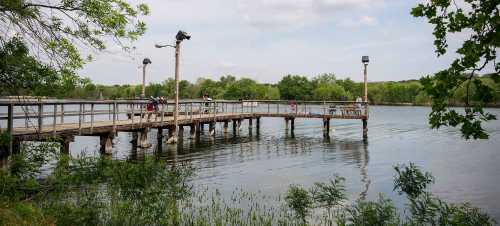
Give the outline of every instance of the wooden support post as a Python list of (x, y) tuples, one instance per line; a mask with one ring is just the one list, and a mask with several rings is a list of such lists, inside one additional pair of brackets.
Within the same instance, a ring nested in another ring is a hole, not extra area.
[(94, 105), (92, 102), (91, 107), (91, 121), (90, 134), (93, 134), (94, 122), (94, 109), (95, 111), (94, 106)]
[(70, 143), (74, 141), (74, 137), (72, 136), (66, 136), (61, 138), (63, 139), (60, 141), (61, 149), (60, 148), (61, 153), (65, 154), (69, 154), (70, 152)]
[(100, 136), (101, 153), (104, 154), (112, 154), (112, 150), (113, 142), (112, 142), (114, 135), (114, 133), (108, 133)]
[(13, 130), (14, 112), (14, 106), (13, 104), (9, 104), (8, 107), (8, 118), (7, 127), (7, 131), (10, 137), (7, 149), (7, 155), (13, 154), (15, 150), (14, 147), (14, 139), (12, 135), (13, 134)]
[(253, 119), (251, 118), (247, 119), (249, 120), (249, 128), (252, 129), (253, 125)]
[(216, 135), (215, 134), (215, 122), (210, 122), (209, 125), (209, 134), (212, 136)]
[(197, 123), (191, 123), (190, 126), (190, 137), (195, 137), (196, 135), (196, 128), (195, 124)]
[(325, 137), (329, 137), (330, 127), (330, 119), (326, 118), (323, 118), (323, 133)]
[(152, 146), (148, 141), (148, 136), (149, 128), (145, 128), (141, 130), (138, 135), (139, 135), (138, 137), (137, 146), (143, 148), (148, 148)]
[(132, 121), (132, 130), (134, 127), (134, 122), (135, 112), (135, 108), (134, 104), (131, 104), (131, 109), (130, 118)]
[(172, 125), (168, 127), (168, 130), (167, 141), (173, 137), (174, 131), (175, 126)]
[(138, 133), (137, 131), (133, 131), (132, 134), (132, 140), (130, 142), (132, 145), (133, 149), (136, 149), (138, 144)]
[(196, 137), (200, 137), (201, 132), (201, 128), (199, 127), (201, 127), (201, 123), (197, 122), (194, 123), (195, 128), (195, 132), (196, 136), (195, 134)]
[(163, 136), (163, 128), (159, 127), (161, 128), (157, 128), (157, 139), (158, 143), (161, 143)]
[(11, 154), (16, 154), (20, 153), (21, 147), (21, 141), (20, 141), (16, 139), (13, 138), (11, 139), (12, 143), (12, 150)]
[(184, 132), (184, 126), (183, 125), (179, 125), (178, 134), (178, 136), (181, 140), (183, 138)]
[(232, 120), (233, 132), (235, 135), (237, 131), (237, 121), (238, 120), (234, 119)]
[(327, 126), (326, 124), (327, 133), (329, 136), (330, 130), (330, 119), (327, 119)]
[(140, 119), (139, 123), (139, 127), (143, 128), (142, 127), (143, 115), (143, 104), (140, 104), (140, 117), (139, 121)]
[(285, 130), (288, 131), (289, 129), (289, 124), (288, 121), (289, 123), (289, 118), (285, 117)]
[(295, 125), (294, 120), (295, 122), (295, 118), (291, 118), (290, 121), (291, 133), (294, 133)]
[(223, 128), (224, 126), (224, 133), (227, 134), (228, 132), (228, 126), (229, 122), (228, 121), (224, 121)]
[(78, 134), (81, 135), (82, 123), (82, 104), (80, 104), (79, 106), (79, 110), (78, 125), (79, 125), (78, 130)]
[(257, 117), (256, 120), (256, 125), (257, 133), (261, 132), (260, 131), (260, 117)]
[(56, 135), (56, 129), (57, 113), (57, 106), (58, 105), (54, 104), (53, 109), (53, 119), (52, 132), (52, 136), (55, 137)]
[(64, 124), (64, 104), (61, 104), (61, 108), (60, 123), (63, 124)]
[(362, 120), (363, 124), (363, 138), (367, 138), (368, 136), (367, 120), (368, 119), (364, 119)]
[(199, 123), (199, 130), (201, 134), (203, 134), (204, 128), (204, 123)]
[(117, 111), (117, 105), (115, 100), (113, 103), (113, 130), (112, 130), (114, 135), (115, 133), (116, 135), (116, 125), (117, 113), (116, 109)]
[(38, 132), (41, 133), (43, 129), (43, 105), (41, 102), (38, 106)]

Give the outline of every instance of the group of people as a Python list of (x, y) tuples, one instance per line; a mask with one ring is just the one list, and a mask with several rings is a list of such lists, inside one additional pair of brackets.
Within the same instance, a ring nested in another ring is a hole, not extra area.
[(155, 116), (155, 121), (158, 116), (159, 110), (159, 104), (167, 104), (167, 99), (162, 96), (158, 97), (156, 97), (150, 96), (150, 97), (146, 106), (147, 115), (147, 121), (150, 121), (151, 117), (154, 112)]
[[(153, 114), (155, 115), (155, 121), (156, 119), (160, 113), (159, 107), (160, 103), (162, 105), (167, 104), (167, 100), (164, 96), (156, 97), (150, 96), (150, 97), (146, 106), (147, 117), (147, 121), (149, 122)], [(205, 93), (204, 95), (203, 93), (203, 99), (205, 103), (205, 113), (208, 113), (210, 105), (210, 101), (212, 101), (212, 98), (207, 94), (209, 93)]]

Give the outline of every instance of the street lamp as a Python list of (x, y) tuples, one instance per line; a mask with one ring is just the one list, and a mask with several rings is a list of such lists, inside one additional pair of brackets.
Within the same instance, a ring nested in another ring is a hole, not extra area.
[(144, 58), (143, 61), (143, 78), (142, 82), (141, 97), (143, 100), (145, 97), (145, 85), (146, 71), (146, 67), (147, 65), (152, 63), (150, 59), (148, 58)]
[(191, 36), (186, 33), (186, 32), (179, 30), (175, 37), (176, 38), (176, 42), (175, 46), (171, 45), (163, 45), (155, 44), (155, 48), (171, 47), (175, 48), (175, 96), (174, 117), (174, 126), (173, 137), (169, 138), (169, 140), (167, 140), (167, 143), (176, 143), (177, 141), (178, 135), (177, 130), (178, 132), (178, 120), (179, 98), (179, 65), (180, 49), (180, 45), (183, 40), (190, 40)]
[(367, 66), (369, 62), (369, 56), (362, 56), (362, 62), (364, 65), (364, 102), (368, 102), (368, 91), (367, 74)]

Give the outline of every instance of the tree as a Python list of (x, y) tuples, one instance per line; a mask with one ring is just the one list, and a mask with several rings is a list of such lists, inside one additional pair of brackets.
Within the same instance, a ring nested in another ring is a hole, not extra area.
[(279, 91), (282, 99), (292, 100), (293, 99), (308, 99), (311, 97), (313, 88), (312, 84), (306, 77), (298, 75), (288, 75), (283, 77), (278, 84)]
[(18, 95), (33, 91), (42, 95), (50, 93), (56, 84), (61, 80), (60, 76), (53, 71), (49, 66), (40, 63), (33, 57), (29, 55), (29, 50), (19, 38), (13, 38), (0, 46), (0, 95), (7, 95), (11, 94)]
[[(470, 35), (456, 52), (458, 56), (447, 69), (438, 72), (434, 75), (420, 79), (424, 90), (432, 100), (432, 110), (430, 114), (429, 121), (432, 128), (437, 128), (444, 126), (461, 127), (461, 131), (464, 138), (489, 138), (481, 123), (496, 119), (496, 116), (483, 110), (484, 103), (492, 101), (495, 92), (492, 88), (484, 84), (478, 77), (478, 73), (484, 70), (489, 65), (494, 64), (495, 73), (492, 77), (496, 82), (500, 82), (500, 63), (496, 62), (497, 50), (500, 45), (499, 23), (500, 19), (498, 0), (463, 0), (461, 7), (453, 0), (442, 0), (438, 1), (430, 1), (420, 4), (411, 10), (411, 14), (415, 17), (425, 17), (434, 27), (434, 31), (436, 52), (439, 57), (443, 55), (448, 51), (447, 35), (454, 33), (465, 33)], [(468, 82), (466, 86), (465, 113), (461, 113), (453, 109), (448, 108), (447, 102), (457, 88), (461, 86), (464, 82)], [(470, 91), (472, 83), (477, 90), (473, 96)]]
[(348, 97), (347, 93), (342, 86), (339, 85), (334, 83), (330, 84), (326, 83), (328, 84), (320, 84), (313, 92), (313, 96), (314, 100), (331, 100), (336, 101), (341, 100)]
[[(14, 43), (20, 54), (25, 58), (31, 55), (31, 60), (36, 62), (38, 70), (44, 69), (43, 75), (51, 78), (48, 73), (57, 73), (63, 80), (63, 85), (67, 85), (71, 82), (78, 82), (74, 72), (83, 66), (86, 61), (91, 59), (90, 54), (85, 61), (77, 47), (82, 46), (99, 51), (106, 49), (105, 40), (114, 40), (117, 45), (125, 49), (131, 49), (129, 41), (134, 41), (145, 32), (145, 24), (136, 18), (142, 15), (147, 15), (149, 10), (146, 5), (140, 4), (135, 7), (123, 0), (49, 0), (45, 1), (25, 0), (1, 0), (0, 5), (0, 44), (3, 49), (8, 48), (9, 43)], [(10, 61), (15, 64), (10, 69), (17, 67), (26, 70), (33, 70), (25, 65), (25, 61)], [(13, 81), (13, 85), (26, 82), (27, 76), (9, 77), (18, 81)], [(7, 70), (2, 64), (2, 70)], [(31, 82), (39, 82), (38, 79)], [(23, 72), (26, 76), (27, 71)]]

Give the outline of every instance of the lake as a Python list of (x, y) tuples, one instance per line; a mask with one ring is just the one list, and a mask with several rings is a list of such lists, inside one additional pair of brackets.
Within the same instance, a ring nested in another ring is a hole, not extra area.
[[(236, 189), (242, 188), (247, 191), (273, 195), (283, 194), (290, 184), (301, 184), (307, 187), (316, 182), (326, 181), (336, 175), (345, 177), (350, 200), (365, 197), (373, 201), (381, 193), (394, 200), (398, 207), (403, 207), (405, 198), (393, 191), (394, 164), (413, 162), (435, 176), (437, 182), (431, 187), (434, 194), (441, 198), (451, 202), (462, 202), (467, 201), (483, 209), (499, 221), (500, 217), (500, 122), (496, 120), (485, 125), (491, 137), (487, 140), (463, 140), (458, 129), (448, 128), (437, 130), (431, 130), (427, 122), (427, 117), (430, 111), (429, 107), (403, 107), (371, 106), (370, 113), (368, 139), (362, 140), (362, 124), (360, 120), (333, 120), (330, 139), (323, 137), (321, 119), (296, 119), (294, 136), (286, 133), (284, 120), (279, 118), (261, 118), (261, 129), (257, 135), (255, 127), (250, 134), (246, 120), (239, 135), (234, 135), (231, 130), (226, 136), (222, 131), (222, 124), (218, 124), (216, 136), (212, 137), (207, 134), (207, 125), (204, 133), (198, 142), (188, 138), (189, 129), (185, 130), (184, 142), (179, 147), (163, 144), (159, 155), (171, 162), (190, 162), (197, 170), (192, 182), (196, 187), (205, 186), (211, 189), (217, 189), (223, 194), (230, 194)], [(120, 133), (114, 141), (114, 149), (113, 158), (121, 159), (132, 158), (142, 158), (146, 155), (154, 155), (156, 148), (156, 131), (152, 130), (149, 138), (154, 147), (147, 149), (133, 149), (130, 142), (132, 133)], [(71, 146), (71, 155), (77, 155), (83, 151), (94, 153), (99, 149), (99, 137), (76, 137)], [(487, 109), (499, 116), (500, 109)]]

